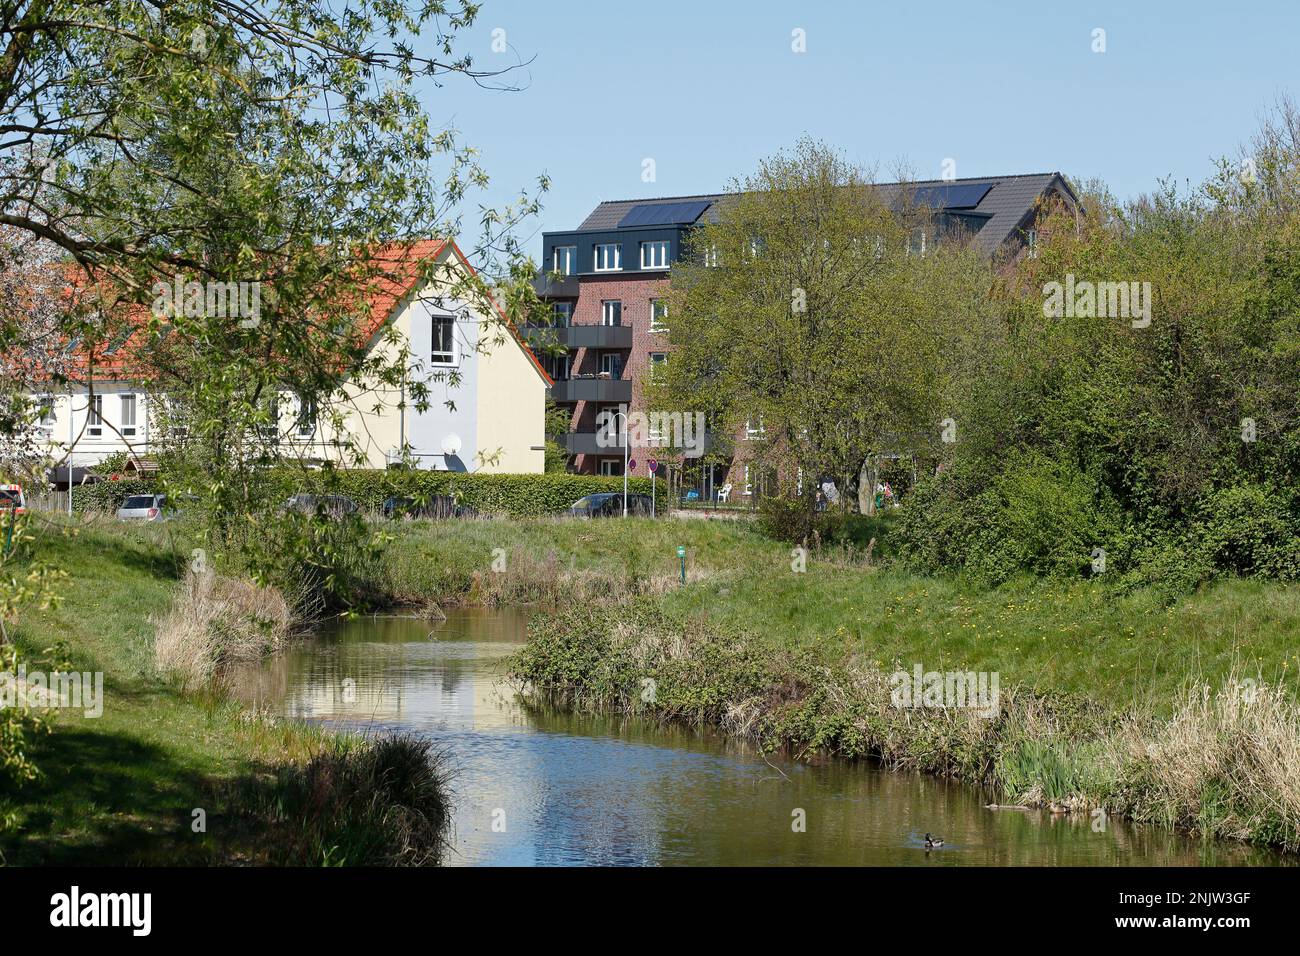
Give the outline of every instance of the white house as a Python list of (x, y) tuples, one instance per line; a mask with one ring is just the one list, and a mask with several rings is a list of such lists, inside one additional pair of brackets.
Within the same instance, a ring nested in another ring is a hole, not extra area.
[[(550, 378), (499, 309), (494, 316), (454, 293), (474, 271), (454, 241), (431, 240), (385, 248), (385, 279), (370, 297), (369, 348), (383, 350), (392, 358), (405, 342), (410, 353), (409, 378), (398, 388), (351, 381), (336, 399), (336, 407), (346, 409), (345, 430), (363, 450), (366, 467), (382, 468), (404, 456), (419, 468), (473, 472), (539, 473), (544, 470), (544, 413)], [(84, 384), (35, 397), (42, 410), (38, 428), (54, 457), (71, 449), (74, 466), (90, 466), (117, 452), (146, 456), (161, 443), (160, 396), (150, 394), (147, 385), (117, 380), (107, 371), (108, 380), (95, 380), (93, 406)], [(295, 393), (286, 388), (279, 403), (280, 440), (286, 451), (308, 460), (339, 458), (328, 424), (303, 413)], [(428, 408), (420, 412), (411, 402), (410, 389), (421, 378), (429, 388)], [(420, 279), (422, 263), (437, 263), (428, 281)], [(397, 342), (385, 338), (386, 328), (396, 329)], [(454, 387), (446, 378), (453, 371), (459, 376)]]

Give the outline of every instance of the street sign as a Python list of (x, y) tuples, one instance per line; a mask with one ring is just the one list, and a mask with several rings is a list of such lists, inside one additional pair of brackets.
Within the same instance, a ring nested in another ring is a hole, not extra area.
[(677, 556), (680, 558), (684, 558), (686, 555), (686, 547), (678, 545), (677, 550)]
[(637, 463), (635, 459), (631, 459), (628, 463), (628, 470), (635, 470)]
[(656, 473), (658, 466), (658, 460), (651, 458), (648, 462), (648, 468), (651, 473)]

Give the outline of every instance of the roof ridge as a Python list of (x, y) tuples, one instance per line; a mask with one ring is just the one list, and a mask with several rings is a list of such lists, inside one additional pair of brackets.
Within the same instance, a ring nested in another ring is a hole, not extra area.
[[(1033, 178), (1063, 175), (1058, 171), (1041, 171), (1041, 172), (1010, 174), (998, 174), (964, 177), (956, 177), (952, 179), (925, 179), (875, 182), (868, 184), (874, 186), (896, 186), (900, 185), (963, 182)], [(661, 202), (694, 199), (715, 199), (737, 194), (732, 192), (720, 192), (673, 196), (633, 197), (632, 198), (599, 200), (596, 208), (606, 204), (633, 202)]]

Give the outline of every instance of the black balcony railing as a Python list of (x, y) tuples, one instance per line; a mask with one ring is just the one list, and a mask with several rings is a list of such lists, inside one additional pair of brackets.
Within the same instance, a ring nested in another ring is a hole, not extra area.
[(554, 344), (568, 348), (589, 348), (605, 350), (617, 350), (632, 348), (633, 329), (629, 326), (573, 325), (565, 327), (544, 327), (528, 326), (523, 329), (524, 336), (529, 342), (537, 345)]
[(620, 403), (630, 402), (632, 395), (632, 380), (623, 379), (572, 378), (567, 380), (556, 381), (551, 390), (552, 398), (558, 403), (585, 401)]

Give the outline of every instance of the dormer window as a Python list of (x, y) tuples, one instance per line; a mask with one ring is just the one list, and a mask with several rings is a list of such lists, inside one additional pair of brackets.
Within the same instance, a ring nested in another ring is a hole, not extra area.
[(564, 276), (573, 275), (576, 254), (576, 246), (555, 246), (553, 252), (552, 271)]
[(658, 240), (640, 243), (642, 269), (667, 269), (669, 265), (669, 240)]
[(600, 272), (605, 271), (616, 271), (621, 270), (621, 244), (615, 243), (595, 244), (594, 249), (594, 271)]

